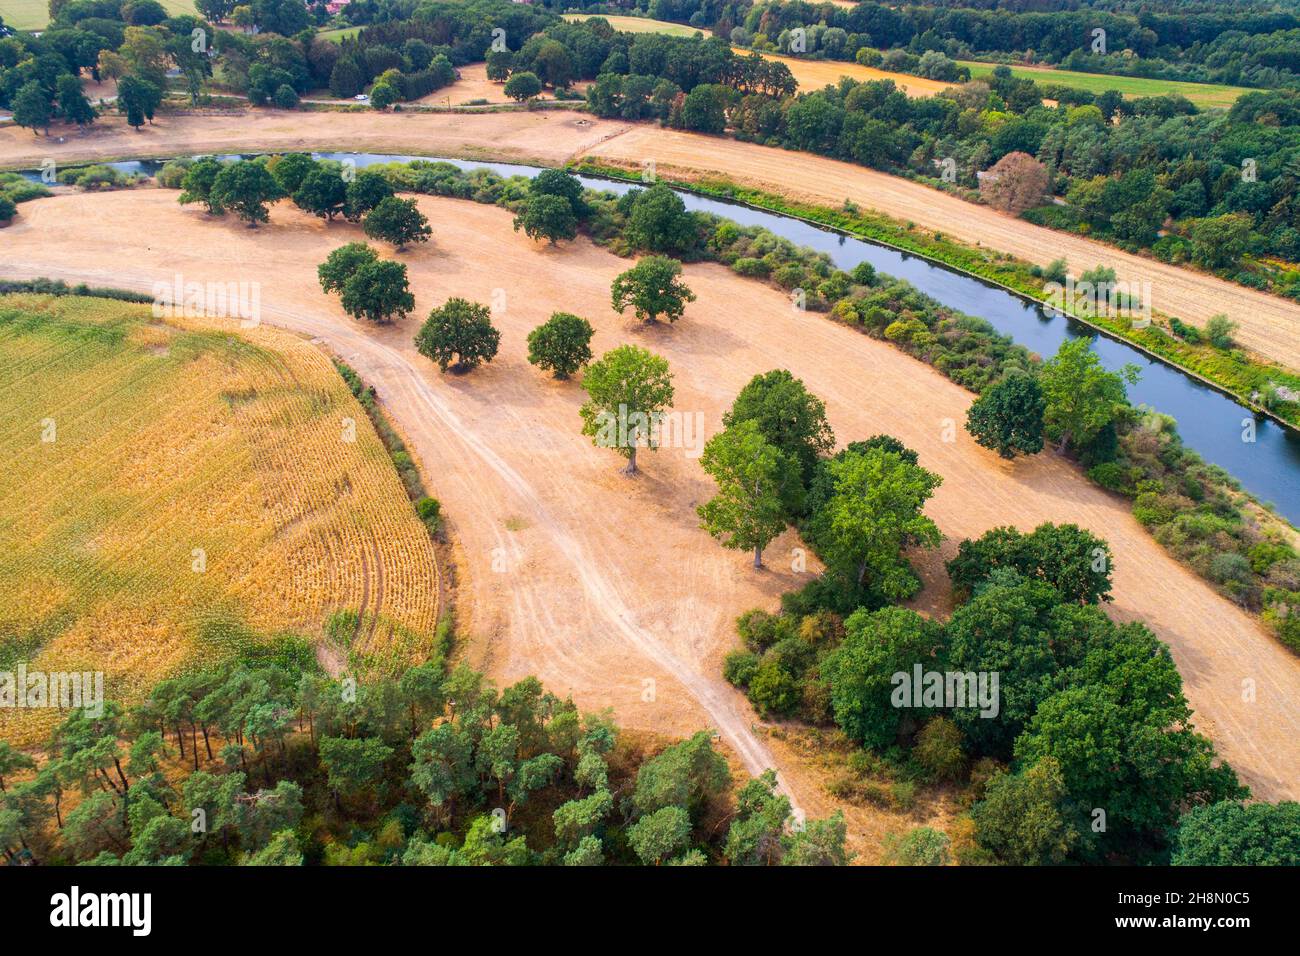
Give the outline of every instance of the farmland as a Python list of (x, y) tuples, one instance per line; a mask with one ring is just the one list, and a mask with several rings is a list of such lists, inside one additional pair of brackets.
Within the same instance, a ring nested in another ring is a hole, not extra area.
[[(153, 318), (150, 307), (97, 299), (19, 295), (0, 299), (0, 447), (8, 464), (0, 483), (0, 655), (45, 670), (104, 670), (109, 694), (128, 700), (161, 677), (205, 663), (278, 651), (290, 635), (321, 645), (322, 652), (385, 666), (419, 659), (435, 627), (440, 598), (434, 548), (372, 426), (327, 357), (306, 342), (271, 328), (241, 328), (232, 320)], [(51, 712), (6, 710), (0, 732), (8, 739), (30, 739)]]
[[(1201, 108), (1223, 108), (1231, 106), (1239, 96), (1250, 91), (1244, 87), (1114, 75), (1089, 73), (1035, 66), (1016, 65), (1009, 67), (1015, 77), (1030, 79), (1041, 85), (1055, 84), (1099, 94), (1108, 90), (1114, 90), (1129, 98), (1159, 96), (1170, 94), (1180, 94)], [(988, 77), (997, 65), (979, 61), (958, 60), (959, 64), (970, 68), (972, 79)]]
[[(1207, 0), (1203, 9), (984, 2), (909, 4), (676, 0), (611, 18), (534, 0), (376, 0), (333, 13), (291, 0), (242, 5), (213, 45), (149, 0), (52, 0), (50, 25), (0, 42), (0, 351), (0, 867), (46, 878), (64, 866), (150, 867), (162, 890), (52, 895), (51, 926), (83, 924), (193, 934), (185, 867), (250, 874), (230, 900), (323, 898), (285, 867), (336, 867), (349, 912), (402, 912), (404, 899), (374, 903), (375, 867), (718, 867), (924, 866), (986, 914), (1012, 897), (1074, 925), (1085, 901), (1053, 877), (1131, 880), (1131, 867), (1215, 867), (1272, 866), (1300, 865), (1300, 431), (1300, 187), (1291, 153), (1300, 136), (1300, 11)], [(996, 878), (1018, 867), (1043, 868), (1039, 901)], [(1219, 82), (1156, 84), (1035, 64)], [(932, 895), (885, 878), (896, 898), (923, 909)], [(297, 945), (322, 920), (282, 920)]]
[[(0, 0), (0, 17), (8, 27), (26, 30), (41, 30), (49, 23), (48, 3), (44, 0)], [(196, 14), (193, 0), (158, 0), (169, 14)]]
[[(765, 58), (786, 64), (801, 90), (806, 91), (834, 84), (844, 75), (858, 81), (890, 79), (911, 96), (929, 96), (951, 85), (946, 83), (900, 73), (892, 73), (850, 62), (806, 59), (762, 52)], [(683, 25), (626, 16), (607, 16), (606, 18), (616, 30), (635, 33), (662, 33), (675, 36), (691, 36), (700, 31)], [(578, 21), (588, 19), (588, 15), (568, 14), (565, 19)], [(739, 55), (749, 55), (752, 51), (737, 47), (732, 48)]]
[[(1183, 95), (1202, 108), (1228, 107), (1248, 89), (1234, 86), (1089, 73), (1032, 66), (1011, 66), (1013, 75), (1034, 80), (1041, 84), (1052, 83), (1096, 93), (1114, 89), (1129, 98), (1175, 94)], [(815, 89), (836, 82), (842, 75), (861, 81), (891, 79), (912, 96), (929, 95), (951, 85), (906, 74), (883, 71), (853, 63), (827, 59), (807, 59), (764, 53), (765, 57), (787, 63), (802, 90)], [(689, 36), (698, 31), (694, 28), (678, 24), (627, 16), (607, 16), (607, 20), (619, 31), (638, 33), (657, 32), (677, 36)], [(979, 79), (992, 74), (997, 64), (970, 60), (958, 60), (958, 64), (970, 68), (972, 79)], [(570, 14), (565, 17), (571, 20), (585, 19), (586, 15)], [(733, 48), (740, 54), (750, 52), (742, 48)]]
[[(608, 285), (626, 263), (583, 240), (555, 249), (512, 232), (507, 211), (453, 200), (420, 199), (436, 231), (431, 247), (405, 253), (419, 314), (452, 294), (485, 301), (499, 288), (508, 307), (493, 318), (503, 332), (500, 357), (467, 377), (441, 376), (410, 345), (414, 322), (371, 330), (344, 319), (320, 293), (313, 269), (330, 248), (357, 237), (353, 228), (277, 207), (267, 228), (249, 231), (178, 207), (166, 189), (41, 199), (27, 224), (11, 227), (12, 269), (98, 282), (111, 273), (140, 288), (178, 268), (197, 277), (220, 276), (236, 260), (247, 277), (262, 281), (272, 321), (324, 339), (376, 385), (453, 519), (458, 542), (458, 607), (465, 608), (468, 659), (506, 681), (534, 673), (590, 710), (611, 705), (628, 726), (676, 735), (710, 721), (751, 769), (775, 758), (751, 730), (752, 712), (717, 676), (722, 657), (734, 644), (734, 616), (748, 607), (768, 606), (807, 576), (790, 568), (793, 534), (774, 541), (769, 571), (746, 572), (747, 557), (723, 551), (700, 530), (689, 505), (708, 497), (707, 479), (685, 449), (662, 449), (645, 464), (644, 479), (630, 486), (608, 452), (593, 448), (578, 432), (575, 388), (542, 377), (524, 361), (526, 333), (555, 309), (571, 309), (593, 321), (597, 353), (631, 339), (665, 355), (678, 377), (677, 408), (701, 411), (711, 433), (731, 398), (753, 373), (786, 366), (825, 399), (837, 436), (894, 433), (945, 479), (930, 509), (950, 543), (1007, 522), (1073, 521), (1107, 537), (1116, 556), (1114, 617), (1144, 620), (1174, 649), (1197, 720), (1259, 795), (1275, 799), (1295, 792), (1285, 770), (1299, 759), (1287, 703), (1300, 676), (1293, 659), (1261, 626), (1165, 553), (1117, 499), (1091, 484), (1061, 456), (1045, 454), (1012, 466), (967, 440), (944, 441), (941, 422), (961, 419), (972, 395), (895, 349), (822, 319), (793, 315), (782, 293), (713, 265), (687, 266), (687, 279), (699, 298), (675, 328), (642, 328), (610, 311)], [(778, 766), (811, 814), (829, 808), (808, 768), (794, 759)], [(123, 235), (104, 224), (124, 219), (150, 223), (177, 239), (169, 250), (150, 248), (144, 234)], [(942, 569), (925, 568), (927, 606), (945, 607)], [(1241, 702), (1237, 676), (1246, 671), (1262, 683), (1258, 702)], [(861, 402), (862, 369), (870, 369), (874, 401)], [(66, 270), (74, 250), (86, 262), (106, 265)], [(643, 695), (646, 678), (658, 688), (652, 700)], [(675, 587), (683, 596), (670, 603), (661, 596)], [(56, 234), (44, 224), (70, 224)]]

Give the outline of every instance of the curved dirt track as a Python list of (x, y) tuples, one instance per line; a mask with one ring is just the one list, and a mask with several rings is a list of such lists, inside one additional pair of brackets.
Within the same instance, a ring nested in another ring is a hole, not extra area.
[[(974, 444), (960, 427), (970, 394), (891, 347), (814, 316), (794, 312), (781, 293), (712, 265), (687, 266), (687, 280), (699, 297), (676, 327), (646, 328), (609, 310), (608, 283), (629, 264), (584, 241), (549, 249), (512, 232), (507, 211), (464, 202), (420, 199), (434, 226), (434, 243), (399, 256), (410, 268), (418, 313), (397, 327), (375, 331), (348, 320), (316, 284), (315, 267), (332, 248), (361, 236), (355, 226), (311, 219), (288, 207), (275, 207), (270, 225), (253, 231), (176, 204), (174, 191), (148, 190), (36, 200), (3, 236), (5, 275), (43, 275), (145, 289), (180, 272), (186, 281), (260, 280), (264, 319), (322, 339), (372, 383), (418, 456), (434, 494), (443, 501), (460, 549), (460, 603), (468, 609), (473, 659), (504, 681), (532, 673), (589, 709), (612, 705), (626, 725), (681, 734), (713, 722), (751, 771), (772, 760), (750, 729), (754, 714), (720, 678), (721, 658), (734, 644), (733, 616), (754, 605), (774, 606), (778, 594), (807, 578), (791, 571), (792, 533), (770, 546), (762, 573), (751, 570), (748, 555), (725, 551), (699, 529), (694, 508), (713, 492), (695, 457), (680, 447), (642, 454), (643, 475), (631, 480), (617, 473), (622, 460), (578, 434), (579, 386), (550, 380), (525, 362), (525, 334), (558, 308), (583, 314), (596, 325), (595, 353), (632, 340), (666, 356), (676, 376), (677, 411), (702, 415), (705, 435), (715, 432), (734, 395), (754, 373), (786, 366), (824, 398), (840, 444), (883, 431), (897, 435), (945, 480), (928, 509), (948, 538), (946, 549), (999, 523), (1029, 528), (1043, 521), (1074, 521), (1108, 538), (1116, 556), (1114, 617), (1144, 620), (1171, 646), (1200, 727), (1262, 799), (1300, 797), (1300, 663), (1243, 613), (1163, 552), (1125, 508), (1051, 453), (1010, 465)], [(465, 376), (443, 376), (409, 344), (418, 318), (451, 295), (492, 302), (495, 293), (506, 305), (493, 319), (503, 334), (499, 359)], [(1242, 681), (1255, 681), (1256, 699), (1243, 701)], [(940, 583), (927, 597), (942, 604), (942, 575), (927, 575)]]
[(732, 140), (602, 119), (566, 110), (477, 114), (357, 113), (251, 110), (191, 116), (169, 115), (133, 134), (119, 117), (101, 118), (86, 135), (45, 138), (15, 127), (0, 128), (0, 168), (35, 168), (48, 158), (62, 164), (96, 159), (162, 157), (199, 153), (304, 149), (409, 153), (557, 165), (585, 157), (641, 166), (653, 160), (660, 174), (685, 180), (713, 173), (775, 193), (838, 207), (846, 201), (1041, 265), (1065, 257), (1073, 274), (1101, 265), (1114, 268), (1121, 280), (1151, 284), (1150, 302), (1155, 310), (1199, 324), (1222, 312), (1240, 325), (1236, 337), (1243, 346), (1294, 369), (1300, 369), (1300, 304), (1199, 273), (1124, 252), (1103, 243), (1030, 224), (910, 181), (839, 160)]

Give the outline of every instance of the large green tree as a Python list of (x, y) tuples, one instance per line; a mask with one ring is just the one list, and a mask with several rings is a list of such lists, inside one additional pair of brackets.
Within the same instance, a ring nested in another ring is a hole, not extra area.
[(937, 525), (923, 513), (924, 504), (942, 482), (941, 477), (909, 462), (895, 452), (874, 448), (861, 453), (849, 453), (826, 464), (831, 485), (830, 497), (808, 520), (807, 534), (825, 564), (848, 585), (866, 589), (888, 601), (908, 599), (918, 589), (919, 581), (903, 555), (904, 548), (915, 546), (936, 547), (941, 537)]
[(1135, 384), (1139, 371), (1131, 364), (1114, 373), (1106, 371), (1095, 353), (1090, 350), (1090, 339), (1078, 338), (1063, 343), (1055, 356), (1043, 365), (1040, 380), (1046, 405), (1044, 419), (1048, 430), (1059, 438), (1061, 452), (1073, 442), (1076, 447), (1087, 445), (1104, 428), (1115, 421), (1127, 404), (1126, 384)]
[(47, 134), (52, 114), (52, 109), (49, 96), (38, 81), (32, 80), (21, 86), (13, 97), (12, 104), (14, 122), (19, 126), (32, 129), (35, 136), (39, 135), (38, 130), (44, 128)]
[(362, 266), (377, 261), (378, 256), (375, 250), (364, 242), (352, 242), (333, 250), (324, 262), (318, 266), (318, 277), (323, 291), (327, 293), (334, 292), (341, 292), (349, 278)]
[(308, 172), (292, 195), (292, 199), (295, 205), (307, 212), (330, 221), (343, 212), (347, 193), (347, 184), (337, 171), (319, 167)]
[(561, 196), (543, 194), (530, 197), (521, 213), (514, 219), (513, 224), (516, 231), (522, 228), (526, 235), (535, 240), (546, 239), (552, 246), (561, 240), (571, 240), (577, 236), (577, 221), (569, 201)]
[(630, 248), (648, 250), (652, 252), (682, 254), (691, 250), (699, 243), (695, 218), (686, 211), (682, 197), (661, 182), (645, 190), (631, 192), (618, 204), (627, 210), (627, 220), (622, 237)]
[(1300, 866), (1300, 803), (1287, 801), (1276, 804), (1225, 801), (1194, 807), (1182, 817), (1175, 835), (1171, 864), (1178, 866)]
[(134, 75), (126, 75), (119, 80), (117, 88), (117, 102), (118, 110), (126, 115), (128, 124), (138, 131), (146, 121), (152, 122), (155, 112), (162, 100), (162, 88), (158, 84)]
[(401, 252), (408, 244), (427, 241), (433, 232), (427, 219), (420, 211), (414, 199), (406, 199), (390, 196), (381, 201), (364, 216), (362, 229), (368, 237), (390, 242)]
[(845, 620), (845, 638), (823, 660), (820, 673), (830, 683), (832, 707), (836, 723), (854, 740), (866, 746), (883, 750), (894, 744), (905, 724), (917, 724), (925, 713), (919, 701), (908, 701), (908, 707), (895, 706), (896, 674), (903, 674), (910, 682), (915, 665), (931, 668), (942, 645), (942, 629), (915, 612), (901, 607), (888, 607), (874, 612), (862, 608)]
[(582, 386), (589, 396), (580, 411), (583, 422), (582, 434), (591, 436), (595, 445), (615, 449), (627, 459), (626, 474), (635, 474), (637, 449), (643, 443), (653, 449), (657, 447), (658, 424), (664, 411), (671, 406), (674, 396), (671, 373), (666, 360), (638, 346), (627, 344), (610, 351), (588, 367), (583, 378)]
[(595, 330), (587, 320), (569, 313), (555, 311), (547, 321), (530, 332), (527, 340), (529, 352), (528, 361), (532, 364), (552, 372), (557, 379), (567, 379), (592, 359), (590, 343)]
[(612, 307), (621, 314), (631, 304), (637, 317), (648, 323), (654, 322), (663, 314), (671, 323), (681, 317), (687, 303), (695, 301), (696, 296), (681, 279), (681, 263), (665, 257), (651, 256), (642, 259), (632, 268), (617, 276), (611, 286)]
[(746, 420), (754, 420), (765, 439), (780, 451), (798, 461), (804, 483), (810, 480), (818, 458), (834, 447), (834, 435), (827, 420), (824, 401), (808, 391), (802, 382), (786, 369), (776, 369), (754, 376), (738, 394), (729, 411), (723, 414), (723, 425), (729, 427)]
[(1035, 378), (1027, 373), (1013, 371), (982, 394), (968, 409), (966, 427), (979, 444), (997, 452), (1002, 458), (1013, 459), (1018, 453), (1034, 454), (1042, 450), (1046, 402), (1041, 387)]
[(1076, 525), (1044, 523), (1027, 535), (1010, 526), (994, 528), (977, 539), (960, 542), (957, 556), (947, 563), (947, 569), (955, 590), (960, 595), (970, 596), (983, 581), (1000, 568), (1011, 568), (1026, 578), (1045, 581), (1058, 591), (1063, 600), (1084, 604), (1093, 604), (1110, 599), (1113, 562), (1109, 543)]
[(1059, 763), (1053, 757), (1046, 757), (1017, 773), (1000, 773), (988, 783), (983, 800), (975, 805), (971, 811), (977, 842), (1003, 863), (1016, 866), (1040, 866), (1063, 863), (1078, 839), (1078, 834), (1061, 808), (1068, 798)]
[(389, 260), (377, 260), (359, 265), (343, 284), (341, 302), (343, 309), (355, 318), (384, 323), (406, 316), (414, 307), (414, 299), (409, 289), (406, 265)]
[(790, 513), (787, 504), (794, 498), (796, 503), (800, 489), (799, 463), (766, 441), (755, 420), (747, 419), (725, 429), (708, 441), (701, 457), (701, 466), (717, 483), (717, 494), (697, 509), (704, 529), (728, 548), (753, 551), (754, 568), (762, 567), (762, 550), (786, 528)]
[(417, 334), (415, 341), (419, 352), (437, 363), (443, 372), (453, 365), (459, 371), (470, 370), (485, 361), (490, 362), (499, 349), (500, 332), (492, 326), (489, 307), (454, 296), (431, 313)]
[(233, 212), (251, 228), (255, 228), (259, 223), (269, 221), (268, 205), (285, 195), (263, 163), (243, 160), (224, 165), (214, 180), (210, 193), (210, 199), (219, 207)]

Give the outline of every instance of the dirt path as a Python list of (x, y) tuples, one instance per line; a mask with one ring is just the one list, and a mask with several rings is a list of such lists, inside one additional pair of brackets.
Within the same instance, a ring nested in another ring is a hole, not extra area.
[[(525, 334), (558, 308), (584, 314), (596, 327), (596, 354), (625, 341), (637, 341), (667, 357), (676, 376), (678, 412), (701, 418), (706, 438), (738, 390), (756, 372), (787, 366), (825, 400), (840, 443), (887, 431), (919, 451), (922, 464), (945, 477), (929, 511), (949, 538), (946, 546), (1005, 522), (1029, 528), (1045, 520), (1078, 522), (1109, 539), (1116, 557), (1114, 617), (1145, 620), (1171, 646), (1199, 723), (1261, 798), (1300, 797), (1300, 663), (1243, 613), (1163, 552), (1124, 506), (1051, 454), (1011, 465), (976, 446), (957, 425), (955, 442), (942, 438), (963, 416), (971, 395), (899, 351), (814, 316), (794, 313), (781, 293), (711, 265), (689, 266), (686, 278), (699, 297), (676, 327), (647, 329), (610, 312), (608, 282), (628, 264), (583, 241), (552, 250), (513, 232), (504, 210), (448, 200), (420, 199), (434, 226), (434, 243), (400, 256), (410, 269), (418, 313), (398, 327), (375, 331), (350, 322), (316, 285), (315, 267), (333, 247), (360, 237), (356, 226), (318, 221), (281, 205), (267, 227), (252, 231), (180, 206), (170, 190), (137, 191), (41, 199), (4, 236), (4, 275), (43, 275), (145, 289), (180, 272), (186, 281), (260, 280), (264, 319), (322, 339), (372, 383), (418, 457), (461, 547), (459, 598), (474, 625), (471, 657), (505, 682), (534, 672), (556, 693), (571, 693), (583, 708), (613, 707), (627, 726), (683, 734), (711, 722), (752, 771), (773, 762), (769, 749), (749, 730), (755, 718), (744, 699), (720, 679), (721, 657), (735, 645), (733, 618), (751, 606), (774, 607), (779, 594), (807, 579), (790, 568), (797, 539), (789, 533), (769, 547), (765, 572), (750, 570), (748, 555), (725, 551), (699, 530), (694, 508), (713, 492), (690, 448), (668, 448), (642, 456), (644, 473), (631, 481), (617, 473), (622, 460), (579, 435), (580, 388), (550, 380), (525, 362)], [(493, 319), (503, 334), (499, 359), (467, 376), (441, 376), (410, 344), (419, 317), (451, 295), (492, 302), (495, 293), (506, 305)], [(817, 775), (783, 759), (780, 768), (796, 793), (817, 788)], [(1254, 700), (1242, 700), (1245, 679), (1257, 685)]]
[(711, 173), (792, 197), (838, 206), (846, 199), (906, 221), (1043, 265), (1063, 257), (1074, 274), (1101, 264), (1115, 269), (1121, 280), (1150, 284), (1154, 309), (1199, 324), (1222, 312), (1240, 325), (1237, 337), (1242, 345), (1292, 368), (1300, 370), (1300, 304), (1198, 273), (1127, 253), (1096, 241), (1039, 227), (909, 181), (851, 164), (809, 154), (558, 111), (479, 114), (354, 113), (255, 111), (197, 116), (169, 116), (135, 134), (117, 117), (103, 118), (86, 135), (68, 134), (61, 143), (17, 128), (0, 128), (0, 168), (36, 168), (47, 157), (61, 164), (104, 158), (176, 156), (188, 153), (302, 149), (409, 153), (556, 165), (585, 156), (641, 166), (653, 160), (662, 176), (687, 179)]

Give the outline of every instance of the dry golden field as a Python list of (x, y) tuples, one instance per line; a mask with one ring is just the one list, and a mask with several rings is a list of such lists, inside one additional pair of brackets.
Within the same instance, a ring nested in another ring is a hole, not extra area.
[[(12, 671), (19, 661), (44, 672), (104, 670), (108, 697), (128, 699), (166, 673), (269, 646), (288, 633), (324, 644), (327, 629), (341, 645), (332, 653), (378, 664), (420, 657), (435, 628), (440, 594), (434, 547), (366, 414), (324, 354), (302, 339), (268, 327), (240, 329), (237, 320), (155, 319), (150, 306), (79, 297), (11, 296), (0, 298), (0, 487), (0, 667)], [(0, 715), (0, 738), (27, 740), (54, 718), (50, 711), (14, 709)]]

